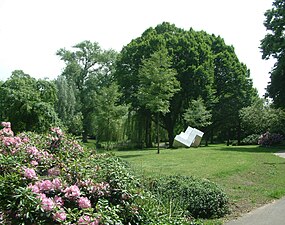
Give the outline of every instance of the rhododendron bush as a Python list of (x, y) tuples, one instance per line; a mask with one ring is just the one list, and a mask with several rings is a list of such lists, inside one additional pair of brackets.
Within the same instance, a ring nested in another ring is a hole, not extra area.
[(9, 122), (2, 122), (2, 128), (0, 132), (0, 224), (74, 224), (83, 225), (88, 224), (92, 225), (107, 224), (160, 224), (154, 218), (162, 213), (154, 206), (146, 206), (147, 202), (155, 201), (140, 188), (138, 180), (133, 176), (122, 162), (113, 156), (105, 154), (96, 154), (90, 150), (84, 150), (73, 138), (67, 138), (59, 128), (52, 128), (50, 133), (46, 135), (41, 135), (33, 133), (22, 133), (15, 136)]

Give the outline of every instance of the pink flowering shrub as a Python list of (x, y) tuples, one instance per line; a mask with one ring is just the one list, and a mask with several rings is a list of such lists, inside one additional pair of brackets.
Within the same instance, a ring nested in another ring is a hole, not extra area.
[(78, 200), (79, 207), (83, 209), (86, 208), (91, 208), (91, 204), (90, 200), (86, 197), (80, 197)]
[(24, 168), (24, 177), (26, 177), (28, 179), (37, 179), (37, 177), (36, 173), (34, 169), (26, 168)]
[[(51, 128), (51, 134), (41, 135), (33, 133), (24, 133), (14, 136), (10, 122), (2, 123), (3, 128), (0, 132), (0, 211), (1, 215), (0, 224), (69, 224), (80, 225), (136, 224), (166, 224), (166, 222), (159, 222), (156, 218), (160, 217), (162, 211), (155, 208), (145, 208), (146, 203), (153, 200), (149, 195), (142, 197), (141, 188), (138, 181), (121, 161), (114, 157), (106, 154), (95, 154), (90, 150), (84, 150), (76, 140), (67, 137), (59, 128)], [(156, 205), (151, 202), (151, 206)]]

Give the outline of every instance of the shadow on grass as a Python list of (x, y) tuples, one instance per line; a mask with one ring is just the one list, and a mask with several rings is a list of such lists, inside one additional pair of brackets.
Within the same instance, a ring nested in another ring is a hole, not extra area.
[(266, 162), (263, 164), (268, 165), (274, 165), (272, 166), (276, 165), (280, 165), (285, 164), (285, 162), (275, 163), (277, 162)]
[(135, 154), (133, 155), (127, 155), (117, 156), (120, 158), (131, 158), (143, 156), (140, 154)]
[(222, 148), (215, 147), (215, 150), (226, 151), (243, 152), (261, 153), (275, 153), (285, 149), (285, 146), (279, 146), (269, 147), (251, 146), (230, 146), (226, 147), (220, 147)]

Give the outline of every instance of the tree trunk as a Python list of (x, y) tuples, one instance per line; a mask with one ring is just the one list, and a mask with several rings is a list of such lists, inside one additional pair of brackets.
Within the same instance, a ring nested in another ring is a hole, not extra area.
[(147, 112), (146, 115), (146, 125), (145, 123), (146, 127), (145, 140), (146, 146), (147, 148), (151, 148), (152, 147), (151, 132), (151, 116), (150, 112)]
[(157, 120), (156, 118), (157, 122), (156, 120), (157, 130), (157, 154), (160, 154), (160, 141), (159, 126), (159, 112), (157, 112)]
[(174, 132), (173, 127), (171, 127), (167, 130), (168, 132), (168, 138), (169, 144), (169, 148), (173, 148), (174, 138)]
[(210, 132), (210, 143), (213, 144), (214, 144), (214, 136), (213, 127)]
[(238, 146), (241, 144), (241, 125), (242, 124), (238, 123), (237, 132), (237, 140), (238, 144), (237, 142)]
[(82, 133), (82, 141), (83, 143), (87, 143), (88, 141), (88, 137), (87, 132), (85, 129)]
[(227, 134), (227, 146), (231, 145), (230, 144), (230, 129), (228, 129)]
[(86, 115), (83, 115), (83, 128), (82, 137), (82, 141), (83, 143), (87, 143), (88, 141), (88, 120)]

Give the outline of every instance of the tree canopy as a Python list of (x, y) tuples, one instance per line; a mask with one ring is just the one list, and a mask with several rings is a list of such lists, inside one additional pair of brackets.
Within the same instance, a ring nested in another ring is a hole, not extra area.
[[(204, 102), (206, 109), (213, 112), (211, 129), (228, 130), (230, 126), (237, 127), (239, 119), (238, 112), (241, 108), (249, 105), (257, 92), (252, 86), (252, 82), (250, 78), (250, 73), (246, 66), (239, 61), (232, 46), (227, 46), (222, 38), (210, 35), (203, 31), (185, 30), (178, 28), (174, 25), (165, 22), (158, 25), (154, 28), (149, 28), (139, 37), (133, 40), (127, 45), (122, 50), (118, 57), (116, 71), (116, 78), (123, 94), (122, 100), (131, 104), (133, 111), (140, 108), (138, 96), (140, 74), (139, 72), (144, 60), (150, 58), (150, 55), (159, 50), (160, 46), (165, 46), (169, 55), (172, 59), (172, 64), (171, 68), (177, 71), (176, 78), (181, 88), (172, 98), (169, 103), (169, 112), (161, 116), (160, 123), (168, 133), (169, 143), (171, 148), (174, 138), (174, 132), (183, 130), (188, 126), (187, 121), (184, 120), (183, 115), (190, 105), (192, 101), (201, 98)], [(151, 116), (142, 111), (142, 117)], [(236, 121), (233, 125), (229, 123)]]
[(1, 119), (9, 121), (13, 124), (13, 129), (17, 132), (26, 130), (27, 131), (34, 131), (36, 130), (42, 132), (48, 130), (53, 125), (59, 125), (59, 120), (54, 108), (56, 101), (56, 87), (52, 82), (45, 80), (37, 80), (29, 75), (20, 70), (16, 70), (12, 72), (11, 77), (0, 86), (0, 97), (1, 115)]
[(263, 59), (269, 59), (271, 56), (277, 60), (276, 64), (271, 72), (271, 80), (267, 87), (267, 96), (272, 98), (275, 106), (285, 108), (285, 93), (284, 89), (285, 83), (285, 34), (284, 36), (285, 28), (285, 2), (282, 0), (275, 0), (272, 5), (272, 8), (266, 11), (265, 16), (265, 20), (264, 25), (268, 32), (264, 38), (261, 42), (262, 56)]
[(180, 89), (180, 85), (176, 78), (177, 73), (175, 69), (171, 68), (172, 64), (171, 59), (168, 55), (167, 48), (163, 47), (152, 54), (149, 59), (144, 59), (140, 68), (139, 69), (139, 85), (137, 95), (139, 104), (147, 109), (152, 113), (156, 114), (157, 140), (158, 155), (159, 153), (160, 136), (159, 133), (159, 118), (160, 114), (164, 115), (170, 112), (169, 108), (170, 106), (170, 101), (176, 92), (177, 93)]
[[(73, 50), (69, 50), (63, 49), (58, 50), (57, 55), (67, 64), (62, 74), (66, 78), (69, 85), (75, 88), (74, 91), (77, 103), (77, 108), (78, 112), (82, 114), (83, 141), (86, 142), (88, 133), (92, 130), (90, 121), (92, 117), (92, 113), (94, 110), (94, 103), (90, 97), (95, 89), (104, 84), (106, 85), (106, 82), (110, 82), (114, 67), (116, 56), (116, 52), (113, 50), (102, 50), (97, 42), (84, 41), (80, 43), (73, 46)], [(98, 83), (91, 85), (89, 85), (95, 78)]]

